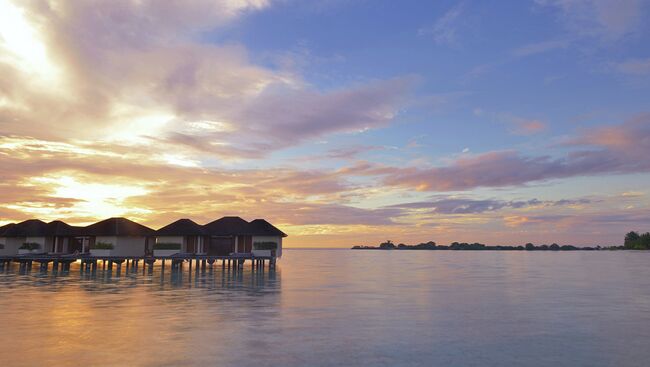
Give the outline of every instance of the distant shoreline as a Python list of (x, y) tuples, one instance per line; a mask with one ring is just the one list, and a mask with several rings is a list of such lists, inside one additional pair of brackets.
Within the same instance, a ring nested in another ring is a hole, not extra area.
[(451, 251), (544, 251), (602, 251), (625, 250), (630, 249), (623, 246), (611, 246), (603, 247), (599, 246), (593, 247), (588, 246), (584, 247), (579, 247), (571, 245), (560, 245), (556, 244), (548, 245), (541, 245), (537, 246), (533, 244), (529, 243), (525, 245), (513, 246), (503, 246), (501, 245), (491, 246), (478, 243), (459, 243), (455, 242), (449, 245), (438, 245), (433, 242), (423, 243), (416, 245), (407, 245), (403, 244), (395, 245), (389, 241), (376, 246), (354, 246), (350, 249), (357, 250), (428, 250)]
[(631, 231), (626, 234), (624, 238), (624, 245), (616, 246), (577, 247), (572, 245), (559, 245), (555, 243), (548, 245), (535, 245), (531, 243), (517, 246), (506, 246), (499, 245), (495, 246), (491, 246), (479, 243), (464, 243), (454, 242), (449, 245), (438, 245), (433, 241), (422, 243), (415, 245), (406, 245), (402, 243), (396, 245), (390, 240), (382, 243), (378, 246), (353, 246), (352, 249), (357, 250), (456, 250), (501, 251), (597, 251), (628, 250), (650, 250), (650, 232), (642, 233)]

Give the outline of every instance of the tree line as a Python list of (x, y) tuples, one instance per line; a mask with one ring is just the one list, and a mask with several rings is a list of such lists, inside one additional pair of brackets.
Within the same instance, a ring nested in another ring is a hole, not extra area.
[(647, 250), (650, 249), (650, 232), (645, 232), (647, 233), (640, 234), (634, 231), (628, 232), (625, 237), (624, 246), (627, 249)]
[(559, 245), (555, 243), (548, 245), (535, 245), (531, 243), (517, 246), (500, 245), (492, 246), (479, 243), (464, 243), (454, 242), (449, 245), (438, 245), (433, 241), (426, 242), (415, 245), (395, 244), (389, 240), (382, 243), (377, 246), (353, 246), (352, 249), (374, 249), (391, 250), (395, 249), (400, 250), (494, 250), (517, 251), (573, 251), (580, 250), (584, 251), (601, 250), (622, 250), (626, 249), (635, 250), (650, 250), (650, 231), (642, 234), (633, 231), (626, 234), (623, 246), (611, 246), (603, 247), (599, 246), (593, 247), (578, 247), (571, 245)]

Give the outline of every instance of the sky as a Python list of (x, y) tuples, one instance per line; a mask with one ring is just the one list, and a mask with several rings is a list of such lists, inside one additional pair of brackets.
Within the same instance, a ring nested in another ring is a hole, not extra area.
[(376, 244), (385, 240), (409, 244), (430, 241), (445, 244), (455, 241), (493, 244), (554, 243), (581, 245), (620, 245), (626, 231), (650, 231), (650, 2), (642, 0), (426, 1), (274, 0), (0, 1), (0, 224), (36, 218), (82, 225), (121, 215), (156, 229), (179, 218), (190, 218), (202, 224), (226, 215), (267, 219), (288, 234), (285, 247), (345, 247)]

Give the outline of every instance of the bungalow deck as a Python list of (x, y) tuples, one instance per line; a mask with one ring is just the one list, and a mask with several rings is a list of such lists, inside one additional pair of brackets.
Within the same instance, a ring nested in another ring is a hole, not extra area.
[(70, 265), (74, 262), (80, 261), (80, 272), (97, 271), (100, 265), (102, 270), (112, 271), (115, 266), (117, 273), (121, 272), (122, 264), (126, 265), (127, 272), (137, 272), (141, 261), (143, 274), (148, 270), (152, 274), (155, 262), (161, 262), (162, 272), (169, 261), (172, 271), (181, 271), (186, 262), (191, 272), (194, 263), (196, 271), (203, 270), (216, 266), (221, 265), (223, 270), (238, 270), (243, 268), (246, 261), (250, 260), (252, 270), (264, 271), (265, 265), (271, 270), (275, 269), (277, 258), (269, 256), (257, 256), (247, 253), (232, 254), (227, 256), (219, 256), (195, 254), (185, 254), (181, 253), (168, 256), (92, 256), (88, 254), (31, 254), (8, 256), (0, 256), (0, 271), (7, 269), (14, 263), (19, 263), (20, 271), (31, 270), (34, 263), (38, 263), (41, 271), (47, 271), (51, 262), (53, 271), (70, 271)]

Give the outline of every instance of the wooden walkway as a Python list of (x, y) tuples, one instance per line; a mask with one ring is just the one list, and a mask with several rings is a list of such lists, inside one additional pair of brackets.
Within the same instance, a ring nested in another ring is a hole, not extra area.
[(115, 268), (119, 273), (125, 264), (127, 272), (137, 272), (141, 263), (143, 273), (148, 270), (152, 274), (155, 262), (160, 262), (163, 272), (168, 262), (172, 271), (181, 271), (186, 264), (191, 272), (193, 265), (197, 271), (221, 265), (222, 269), (235, 270), (242, 269), (246, 262), (250, 261), (251, 270), (264, 270), (266, 265), (270, 269), (275, 269), (277, 258), (268, 256), (254, 256), (250, 254), (233, 254), (226, 256), (218, 256), (194, 254), (177, 254), (169, 256), (92, 256), (88, 254), (26, 254), (28, 255), (0, 256), (0, 271), (10, 268), (12, 263), (19, 263), (20, 271), (32, 270), (33, 265), (37, 263), (41, 271), (47, 271), (50, 266), (53, 271), (69, 271), (72, 262), (80, 262), (80, 271), (85, 272), (89, 271), (93, 272), (99, 269), (111, 271)]

